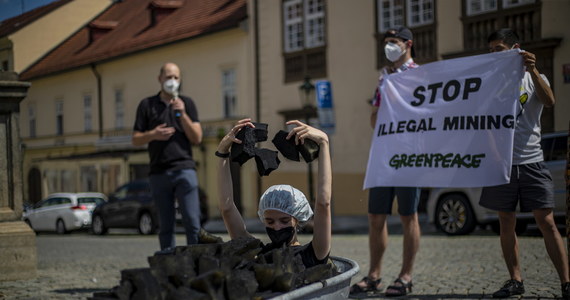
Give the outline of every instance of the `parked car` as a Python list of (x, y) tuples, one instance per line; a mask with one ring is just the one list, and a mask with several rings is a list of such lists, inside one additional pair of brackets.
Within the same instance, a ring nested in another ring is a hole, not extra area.
[[(484, 226), (490, 225), (492, 230), (498, 233), (499, 229), (498, 215), (495, 211), (484, 208), (479, 205), (482, 188), (432, 188), (427, 204), (427, 210), (429, 221), (434, 223), (438, 230), (449, 235), (462, 235), (471, 233), (477, 225)], [(566, 157), (568, 149), (568, 131), (544, 134), (541, 142), (545, 162), (552, 175), (554, 186), (554, 198), (555, 202), (554, 215), (557, 220), (564, 219), (566, 212), (566, 183), (564, 175), (566, 171)], [(517, 213), (517, 221), (516, 230), (519, 235), (526, 230), (528, 223), (535, 222), (532, 213)]]
[(96, 206), (106, 202), (106, 195), (99, 193), (56, 193), (50, 195), (45, 199), (37, 203), (31, 207), (26, 207), (23, 216), (23, 220), (35, 231), (54, 231), (59, 234), (63, 234), (70, 231), (89, 227), (91, 224), (91, 214)]
[[(138, 229), (139, 233), (146, 235), (155, 233), (159, 225), (157, 211), (153, 202), (149, 183), (147, 179), (143, 179), (130, 182), (119, 187), (116, 191), (109, 195), (107, 202), (97, 206), (93, 212), (93, 218), (92, 233), (98, 235), (106, 234), (109, 228), (134, 228)], [(207, 198), (203, 190), (199, 189), (202, 219), (201, 217), (201, 224), (206, 223), (208, 216)], [(181, 214), (177, 211), (176, 216), (177, 222), (181, 223)]]

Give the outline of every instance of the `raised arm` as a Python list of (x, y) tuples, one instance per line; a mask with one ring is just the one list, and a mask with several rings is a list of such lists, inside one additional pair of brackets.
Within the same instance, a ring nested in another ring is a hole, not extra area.
[[(230, 170), (230, 157), (225, 158), (220, 158), (218, 164), (218, 178), (219, 200), (219, 208), (227, 230), (232, 240), (239, 237), (250, 237), (252, 236), (247, 230), (243, 219), (234, 202), (232, 180)], [(242, 141), (234, 137), (245, 126), (254, 127), (250, 119), (244, 119), (239, 121), (223, 139), (218, 146), (217, 151), (221, 154), (229, 154), (232, 143), (241, 143)]]
[(519, 53), (523, 58), (523, 60), (528, 72), (530, 73), (535, 88), (535, 92), (538, 98), (543, 104), (546, 107), (552, 107), (555, 103), (555, 98), (551, 88), (550, 87), (547, 82), (543, 79), (535, 65), (536, 61), (536, 56), (532, 53), (527, 51), (523, 51)]
[(318, 143), (320, 147), (320, 151), (318, 159), (318, 168), (317, 191), (314, 214), (313, 241), (312, 241), (315, 254), (318, 259), (323, 259), (330, 253), (332, 236), (331, 212), (332, 177), (331, 162), (329, 144), (329, 140), (327, 134), (317, 129), (295, 120), (287, 122), (288, 125), (297, 125), (289, 134), (288, 138), (292, 138), (295, 134), (296, 143), (304, 143), (304, 139), (310, 139)]

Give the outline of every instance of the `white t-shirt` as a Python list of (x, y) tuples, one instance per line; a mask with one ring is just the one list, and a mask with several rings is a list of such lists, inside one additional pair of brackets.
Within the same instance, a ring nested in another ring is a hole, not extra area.
[[(540, 143), (541, 139), (541, 134), (540, 119), (543, 108), (543, 104), (538, 98), (535, 92), (535, 87), (529, 72), (525, 72), (521, 87), (521, 94), (519, 100), (519, 106), (517, 110), (513, 154), (513, 165), (518, 165), (538, 162), (543, 161), (543, 154)], [(540, 74), (543, 80), (549, 85), (548, 79), (542, 74)]]

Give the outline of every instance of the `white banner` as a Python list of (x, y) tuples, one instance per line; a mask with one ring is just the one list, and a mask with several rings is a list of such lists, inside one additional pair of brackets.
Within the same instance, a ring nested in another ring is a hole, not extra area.
[(386, 76), (380, 88), (382, 99), (372, 139), (364, 187), (389, 186), (443, 187), (479, 187), (509, 183), (517, 102), (520, 95), (521, 80), (524, 74), (522, 58), (518, 49), (507, 51), (440, 61)]

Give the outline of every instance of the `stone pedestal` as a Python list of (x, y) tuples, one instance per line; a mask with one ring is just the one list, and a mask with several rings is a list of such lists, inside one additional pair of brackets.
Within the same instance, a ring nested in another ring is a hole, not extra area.
[(19, 102), (26, 97), (30, 83), (18, 81), (17, 74), (12, 72), (0, 72), (0, 271), (0, 281), (36, 278), (37, 261), (35, 235), (31, 228), (21, 220), (23, 208), (22, 159), (22, 152), (19, 131)]

